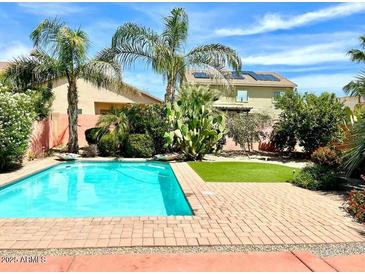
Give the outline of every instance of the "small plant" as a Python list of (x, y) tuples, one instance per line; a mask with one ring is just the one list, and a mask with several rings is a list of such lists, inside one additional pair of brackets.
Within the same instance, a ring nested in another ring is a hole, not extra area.
[(119, 143), (117, 139), (113, 135), (109, 134), (106, 134), (102, 136), (98, 142), (97, 147), (101, 156), (117, 156), (120, 150), (119, 149)]
[(340, 166), (341, 162), (341, 160), (337, 152), (334, 150), (328, 147), (320, 147), (314, 151), (311, 156), (311, 160), (315, 163), (319, 165), (328, 167), (332, 168), (336, 168)]
[(362, 223), (365, 223), (365, 192), (364, 190), (362, 191), (351, 191), (349, 194), (346, 204), (346, 209), (350, 214), (356, 218), (356, 220)]
[(299, 186), (307, 189), (316, 190), (329, 190), (338, 189), (339, 185), (341, 181), (339, 178), (339, 173), (335, 170), (328, 167), (317, 165), (309, 166), (302, 169), (299, 173), (295, 175), (293, 179), (293, 183)]
[(125, 156), (130, 157), (138, 157), (149, 158), (153, 156), (154, 150), (154, 144), (152, 139), (150, 135), (146, 134), (130, 134), (128, 137), (125, 147)]

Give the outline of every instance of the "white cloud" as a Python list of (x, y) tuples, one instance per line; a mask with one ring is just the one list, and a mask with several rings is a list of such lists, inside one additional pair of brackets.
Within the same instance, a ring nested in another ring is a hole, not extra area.
[(312, 23), (329, 20), (335, 18), (348, 16), (356, 13), (360, 13), (365, 11), (365, 3), (356, 2), (354, 3), (349, 3), (341, 4), (318, 10), (291, 17), (283, 16), (279, 14), (267, 14), (258, 20), (258, 22), (247, 28), (228, 28), (216, 29), (215, 34), (222, 36), (249, 35), (279, 30), (291, 29), (297, 27), (306, 25)]
[(0, 60), (3, 61), (9, 61), (13, 59), (22, 55), (26, 55), (29, 54), (32, 48), (32, 47), (29, 46), (20, 42), (16, 41), (17, 42), (13, 42), (7, 43), (3, 45), (0, 44)]
[(356, 74), (346, 73), (337, 73), (335, 74), (309, 74), (302, 76), (295, 77), (291, 77), (290, 80), (294, 82), (298, 85), (298, 90), (302, 92), (314, 92), (318, 94), (325, 91), (330, 92), (334, 92), (338, 95), (344, 95), (344, 92), (342, 90), (343, 86), (344, 86), (352, 80), (353, 80)]
[(72, 5), (68, 3), (44, 3), (46, 2), (40, 3), (32, 3), (28, 2), (26, 3), (18, 3), (17, 5), (23, 9), (26, 12), (37, 15), (46, 16), (62, 16), (69, 15), (81, 12), (84, 10), (81, 6)]
[(254, 55), (243, 57), (244, 64), (274, 65), (311, 65), (330, 62), (346, 61), (350, 59), (346, 55), (346, 41), (337, 41), (334, 43), (311, 45), (299, 48), (290, 49), (282, 50), (272, 53), (267, 53), (260, 55)]

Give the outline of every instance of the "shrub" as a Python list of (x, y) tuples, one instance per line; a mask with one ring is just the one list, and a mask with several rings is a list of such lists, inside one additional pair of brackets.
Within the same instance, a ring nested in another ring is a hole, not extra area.
[(336, 151), (328, 147), (320, 147), (314, 151), (311, 156), (311, 160), (315, 163), (319, 165), (324, 166), (331, 168), (335, 168), (339, 167), (341, 163), (341, 159)]
[(365, 191), (351, 191), (349, 194), (346, 204), (346, 210), (360, 222), (365, 224)]
[(0, 85), (0, 172), (9, 168), (15, 165), (20, 164), (27, 149), (29, 140), (31, 133), (33, 121), (35, 118), (35, 114), (33, 111), (33, 102), (31, 97), (27, 94), (14, 94), (3, 90), (3, 86)]
[(258, 149), (261, 151), (273, 152), (277, 152), (277, 150), (275, 146), (274, 147), (273, 143), (269, 142), (260, 142), (259, 145)]
[(97, 137), (98, 137), (97, 135), (100, 129), (101, 128), (94, 127), (96, 128), (90, 128), (86, 130), (85, 131), (85, 138), (89, 145), (93, 144), (97, 144)]
[(130, 134), (127, 139), (124, 152), (126, 157), (141, 157), (148, 158), (153, 156), (154, 150), (154, 146), (153, 141), (150, 135), (146, 134)]
[(301, 187), (313, 190), (327, 190), (338, 189), (339, 185), (341, 181), (338, 177), (339, 177), (339, 173), (337, 171), (327, 167), (318, 165), (309, 166), (302, 169), (298, 174), (294, 176), (293, 183)]
[(134, 134), (143, 134), (147, 133), (152, 137), (154, 144), (155, 154), (158, 154), (168, 152), (168, 150), (165, 146), (166, 141), (163, 135), (168, 130), (168, 126), (166, 114), (166, 110), (164, 106), (159, 104), (147, 105), (138, 105), (135, 104), (131, 105), (127, 105), (120, 110), (125, 113), (128, 118), (129, 124), (129, 133)]
[(244, 150), (251, 151), (255, 142), (258, 142), (262, 140), (267, 137), (266, 127), (270, 124), (271, 120), (270, 116), (265, 114), (256, 113), (250, 114), (242, 113), (240, 114), (234, 114), (229, 116), (227, 123), (228, 132), (228, 136), (233, 138), (234, 141)]
[(109, 134), (105, 134), (98, 140), (97, 147), (98, 150), (100, 155), (103, 156), (117, 156), (119, 152), (119, 144), (117, 140), (115, 139), (113, 135)]
[(288, 91), (285, 95), (280, 98), (275, 105), (275, 107), (282, 110), (277, 123), (276, 122), (271, 136), (271, 140), (278, 149), (282, 151), (293, 151), (297, 143), (304, 148), (304, 151), (310, 155), (316, 148), (327, 145), (331, 142), (341, 139), (341, 131), (340, 126), (346, 116), (344, 105), (336, 98), (335, 94), (323, 93), (319, 96), (309, 93), (302, 95), (295, 91)]

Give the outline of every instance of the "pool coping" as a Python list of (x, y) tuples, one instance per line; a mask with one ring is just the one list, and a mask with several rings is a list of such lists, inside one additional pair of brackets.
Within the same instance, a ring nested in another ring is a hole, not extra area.
[[(252, 231), (253, 235), (249, 235), (248, 231), (252, 230), (245, 221), (243, 215), (236, 209), (229, 209), (221, 199), (227, 198), (220, 189), (224, 189), (227, 185), (238, 190), (237, 183), (207, 184), (200, 177), (186, 162), (168, 162), (193, 212), (193, 216), (109, 217), (28, 218), (0, 218), (0, 249), (31, 249), (76, 248), (136, 247), (181, 246), (247, 245), (252, 244), (277, 244), (282, 243), (287, 244), (365, 242), (365, 235), (362, 236), (351, 230), (346, 231), (346, 237), (340, 233), (338, 237), (330, 233), (326, 236), (310, 239), (306, 236), (290, 238), (286, 237), (282, 240), (278, 237), (265, 235), (269, 230)], [(7, 183), (15, 182), (23, 177), (28, 176), (61, 163), (53, 158), (41, 160), (32, 168), (28, 168), (20, 173), (17, 178), (8, 179)], [(108, 161), (146, 161), (151, 159), (83, 158), (77, 161), (93, 162)], [(350, 222), (347, 218), (344, 225), (350, 225), (357, 228), (365, 228)], [(288, 183), (281, 183), (287, 188), (296, 188)], [(248, 183), (244, 186), (261, 187), (254, 183)], [(304, 193), (308, 190), (299, 190)], [(328, 235), (333, 236), (332, 240)]]

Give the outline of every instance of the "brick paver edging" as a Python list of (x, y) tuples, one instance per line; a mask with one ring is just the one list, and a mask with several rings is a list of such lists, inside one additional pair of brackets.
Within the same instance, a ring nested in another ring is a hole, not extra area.
[(88, 247), (159, 246), (187, 246), (265, 244), (337, 243), (344, 242), (365, 241), (364, 226), (356, 223), (340, 209), (340, 202), (323, 195), (296, 187), (289, 184), (257, 183), (206, 183), (191, 169), (187, 163), (171, 163), (174, 172), (194, 212), (194, 216), (144, 217), (108, 217), (86, 218), (0, 218), (0, 249), (80, 248)]

